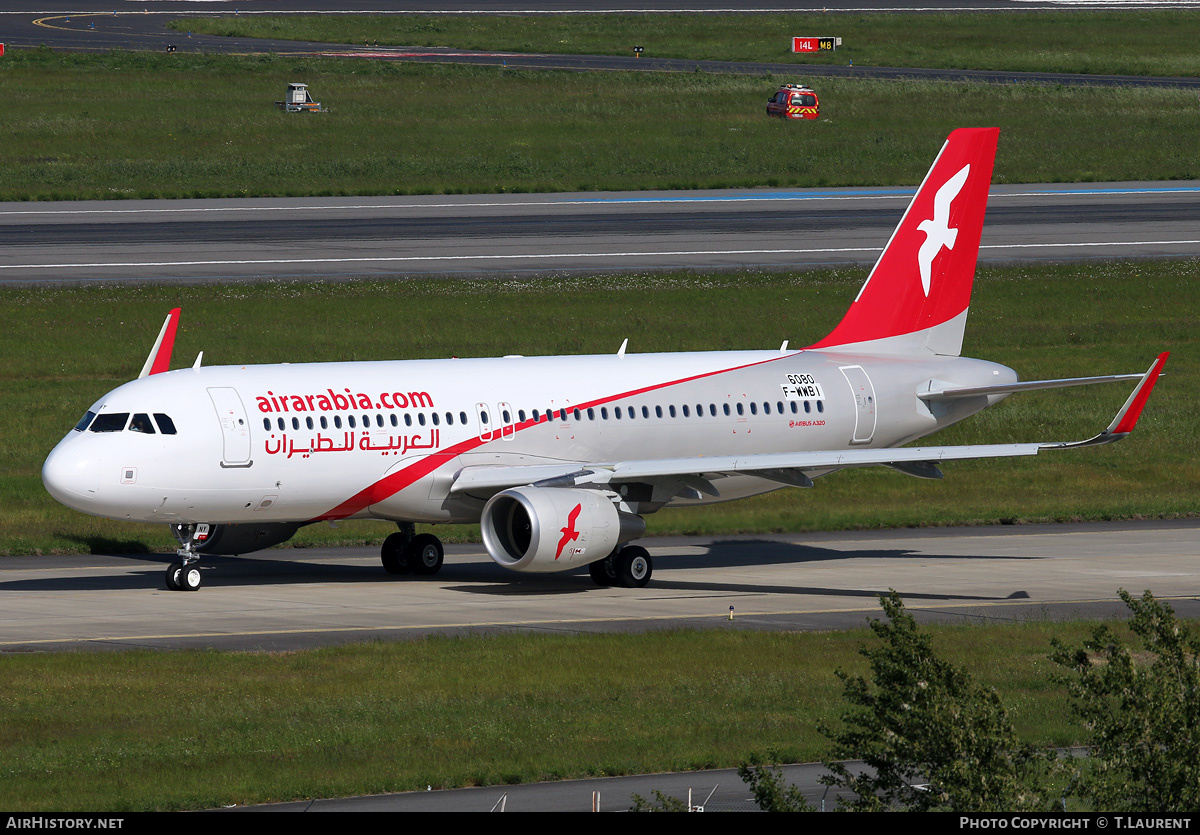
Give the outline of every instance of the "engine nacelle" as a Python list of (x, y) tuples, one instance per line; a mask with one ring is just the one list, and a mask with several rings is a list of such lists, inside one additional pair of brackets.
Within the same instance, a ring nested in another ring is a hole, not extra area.
[(196, 551), (202, 554), (232, 556), (258, 551), (289, 540), (303, 524), (301, 523), (247, 523), (243, 524), (225, 524), (211, 525), (207, 539), (196, 544)]
[(493, 496), (485, 506), (481, 519), (482, 534), (487, 551), (495, 562), (512, 570), (530, 572), (549, 572), (564, 571), (602, 559), (607, 556), (620, 544), (643, 536), (646, 522), (637, 515), (619, 512), (610, 499), (599, 491), (582, 489), (523, 487), (506, 490)]

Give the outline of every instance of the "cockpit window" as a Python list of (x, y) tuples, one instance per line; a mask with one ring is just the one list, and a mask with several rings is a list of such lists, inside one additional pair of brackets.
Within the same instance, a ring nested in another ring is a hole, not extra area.
[(83, 417), (74, 428), (77, 431), (84, 432), (95, 417), (95, 413), (91, 411), (87, 411)]
[(129, 413), (106, 413), (98, 415), (91, 424), (89, 428), (91, 432), (118, 432), (123, 431), (129, 418)]
[(172, 435), (176, 434), (176, 429), (172, 420), (168, 415), (160, 413), (155, 413), (154, 417), (162, 434), (168, 435)]
[(135, 413), (131, 421), (129, 427), (130, 431), (150, 434), (154, 434), (155, 430), (148, 414), (142, 413)]

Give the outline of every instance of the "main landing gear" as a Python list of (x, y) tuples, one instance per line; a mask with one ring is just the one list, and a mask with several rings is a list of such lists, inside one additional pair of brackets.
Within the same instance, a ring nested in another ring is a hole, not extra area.
[(197, 548), (209, 535), (209, 524), (172, 524), (170, 528), (180, 544), (177, 554), (181, 561), (170, 564), (166, 571), (165, 582), (168, 590), (181, 591), (194, 591), (199, 589), (202, 583)]
[(589, 573), (596, 584), (603, 587), (614, 586), (629, 588), (638, 588), (645, 587), (651, 579), (653, 569), (651, 557), (646, 549), (640, 546), (628, 545), (615, 551), (603, 559), (589, 564)]
[(428, 576), (438, 573), (443, 565), (444, 555), (443, 547), (439, 538), (431, 534), (415, 534), (415, 526), (411, 523), (399, 523), (400, 531), (387, 537), (381, 549), (381, 560), (384, 568), (390, 574), (414, 574)]

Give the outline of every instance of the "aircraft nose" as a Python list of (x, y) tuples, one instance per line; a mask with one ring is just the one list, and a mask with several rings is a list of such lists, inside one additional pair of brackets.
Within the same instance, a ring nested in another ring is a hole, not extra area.
[(92, 500), (96, 498), (99, 485), (99, 461), (93, 456), (80, 455), (76, 452), (59, 448), (50, 453), (43, 466), (42, 473), (43, 483), (48, 492), (59, 502), (70, 507), (78, 507), (81, 499)]

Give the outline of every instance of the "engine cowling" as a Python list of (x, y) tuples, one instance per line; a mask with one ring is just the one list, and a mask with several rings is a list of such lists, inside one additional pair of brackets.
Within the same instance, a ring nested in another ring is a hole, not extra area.
[(234, 556), (258, 551), (289, 540), (303, 524), (301, 523), (267, 523), (257, 524), (247, 523), (245, 524), (225, 524), (211, 525), (207, 538), (196, 545), (196, 551), (202, 554), (213, 555)]
[(494, 561), (509, 569), (526, 572), (550, 572), (563, 571), (602, 559), (607, 556), (620, 544), (640, 537), (645, 532), (645, 521), (637, 515), (620, 512), (606, 495), (598, 491), (564, 488), (523, 487), (506, 490), (493, 496), (485, 506), (481, 519), (482, 534), (487, 551)]

